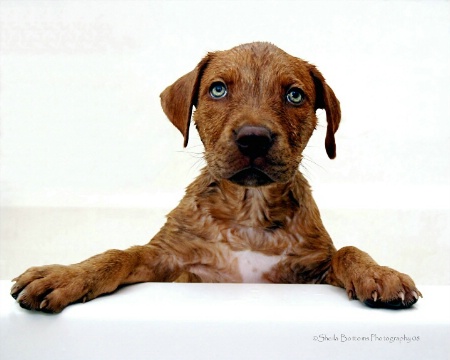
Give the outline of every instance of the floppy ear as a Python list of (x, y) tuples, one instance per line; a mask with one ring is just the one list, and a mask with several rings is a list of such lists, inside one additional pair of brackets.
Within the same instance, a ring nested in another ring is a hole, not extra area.
[(325, 109), (327, 121), (327, 129), (325, 143), (325, 147), (329, 158), (333, 160), (336, 156), (336, 144), (334, 135), (338, 129), (341, 118), (340, 104), (333, 91), (328, 85), (320, 72), (315, 67), (311, 67), (310, 73), (315, 83), (316, 92), (315, 109)]
[(184, 147), (188, 145), (189, 128), (192, 112), (192, 107), (197, 105), (199, 86), (202, 73), (204, 68), (208, 62), (210, 55), (208, 54), (196, 67), (195, 69), (181, 77), (174, 83), (166, 88), (160, 95), (162, 108), (164, 112), (169, 119), (184, 136)]

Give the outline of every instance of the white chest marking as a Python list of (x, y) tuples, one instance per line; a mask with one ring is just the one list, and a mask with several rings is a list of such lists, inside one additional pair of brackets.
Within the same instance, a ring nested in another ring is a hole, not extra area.
[(242, 278), (242, 282), (247, 283), (258, 283), (269, 282), (263, 275), (271, 270), (271, 268), (281, 260), (282, 256), (278, 255), (270, 256), (257, 252), (248, 250), (244, 251), (238, 251), (232, 252), (238, 264), (239, 272)]

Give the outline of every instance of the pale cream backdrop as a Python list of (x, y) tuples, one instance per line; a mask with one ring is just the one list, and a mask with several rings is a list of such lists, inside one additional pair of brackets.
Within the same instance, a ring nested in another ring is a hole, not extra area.
[(203, 165), (201, 143), (193, 130), (188, 148), (183, 149), (181, 136), (165, 117), (160, 107), (159, 94), (168, 85), (193, 68), (205, 53), (256, 40), (271, 41), (290, 53), (316, 64), (341, 101), (343, 118), (337, 137), (337, 158), (331, 162), (324, 151), (324, 111), (319, 112), (321, 124), (310, 142), (302, 168), (311, 183), (325, 223), (337, 247), (353, 244), (370, 253), (380, 264), (387, 264), (412, 275), (418, 284), (449, 284), (450, 202), (450, 69), (450, 1), (273, 1), (0, 1), (0, 132), (0, 279), (10, 279), (30, 266), (49, 263), (70, 264), (110, 248), (123, 248), (147, 242), (163, 224), (165, 215), (179, 200), (185, 188)]

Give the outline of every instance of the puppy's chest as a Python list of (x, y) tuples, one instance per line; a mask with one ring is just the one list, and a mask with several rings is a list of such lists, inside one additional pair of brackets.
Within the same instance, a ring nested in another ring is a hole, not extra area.
[(231, 228), (219, 235), (216, 251), (220, 253), (219, 258), (223, 259), (224, 264), (219, 265), (222, 269), (229, 272), (234, 281), (248, 283), (256, 283), (269, 282), (274, 272), (276, 272), (279, 264), (285, 261), (288, 253), (291, 254), (297, 250), (302, 240), (301, 236), (297, 236), (281, 230), (270, 231), (262, 229), (258, 229), (245, 227), (239, 228)]
[[(209, 211), (193, 221), (197, 224), (195, 228), (200, 238), (204, 241), (202, 245), (206, 247), (212, 256), (202, 260), (200, 264), (195, 265), (189, 269), (201, 277), (202, 281), (223, 282), (246, 282), (250, 283), (271, 282), (271, 279), (276, 279), (277, 272), (284, 271), (286, 263), (293, 254), (301, 256), (301, 249), (305, 242), (301, 234), (301, 220), (298, 215), (292, 211), (288, 214), (286, 208), (279, 212), (273, 212), (274, 207), (267, 206), (265, 197), (259, 192), (248, 191), (245, 198), (246, 202), (236, 211), (231, 211), (232, 207), (226, 207), (208, 206)], [(203, 224), (199, 228), (198, 224)]]

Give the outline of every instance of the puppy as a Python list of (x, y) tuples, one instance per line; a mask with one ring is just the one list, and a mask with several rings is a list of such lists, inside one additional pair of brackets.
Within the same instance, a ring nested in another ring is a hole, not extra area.
[(325, 109), (327, 120), (325, 147), (330, 159), (336, 156), (335, 133), (338, 129), (341, 116), (339, 101), (316, 67), (283, 51), (272, 44), (258, 42), (238, 46), (230, 50), (208, 53), (194, 69), (163, 91), (161, 101), (165, 114), (184, 136), (184, 145), (187, 145), (192, 109), (197, 108), (193, 117), (205, 149), (206, 166), (198, 177), (188, 188), (180, 204), (168, 215), (166, 223), (148, 244), (123, 251), (110, 250), (73, 265), (53, 265), (30, 268), (15, 279), (11, 294), (23, 308), (51, 312), (60, 312), (70, 303), (89, 301), (102, 294), (114, 292), (119, 286), (141, 282), (215, 282), (318, 283), (335, 285), (345, 289), (350, 299), (358, 299), (371, 307), (408, 308), (416, 302), (421, 294), (409, 276), (378, 264), (366, 253), (354, 247), (345, 247), (337, 251), (323, 225), (308, 183), (298, 169), (304, 149), (317, 124), (316, 109)]

